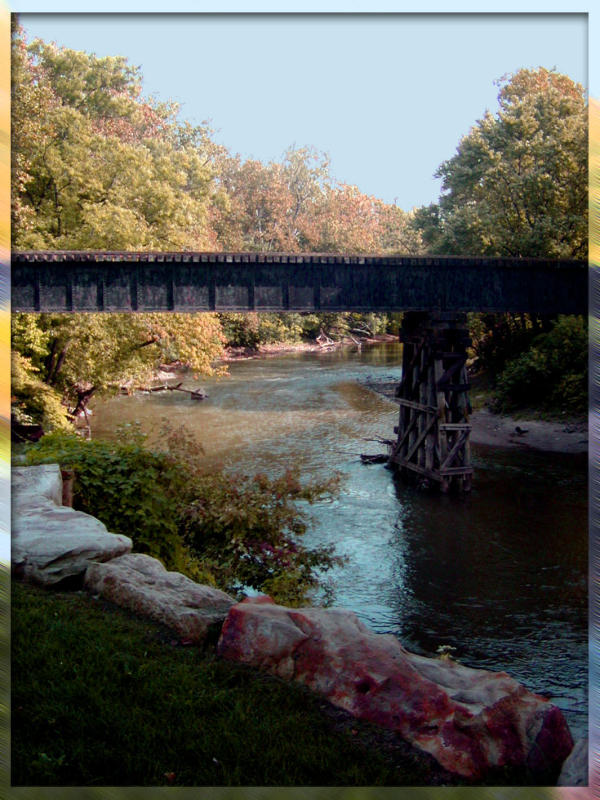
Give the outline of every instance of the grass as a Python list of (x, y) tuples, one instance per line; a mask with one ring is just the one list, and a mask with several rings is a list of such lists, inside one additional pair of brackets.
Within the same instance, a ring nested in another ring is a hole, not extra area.
[(215, 657), (214, 642), (202, 649), (183, 646), (166, 630), (80, 592), (51, 591), (12, 581), (12, 786), (392, 786), (429, 785), (438, 782), (430, 767), (394, 746), (373, 747), (373, 727), (350, 719), (304, 689)]

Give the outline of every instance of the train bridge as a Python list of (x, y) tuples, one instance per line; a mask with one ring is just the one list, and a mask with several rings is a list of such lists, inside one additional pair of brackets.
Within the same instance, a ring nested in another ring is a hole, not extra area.
[(587, 265), (581, 262), (526, 258), (431, 256), (381, 256), (261, 253), (128, 252), (30, 251), (11, 254), (12, 309), (16, 311), (420, 311), (433, 309), (443, 311), (503, 311), (579, 314), (587, 312)]
[(588, 271), (586, 262), (525, 258), (433, 256), (385, 256), (269, 253), (129, 252), (13, 252), (12, 257), (12, 310), (33, 312), (254, 311), (405, 311), (400, 337), (404, 344), (402, 378), (396, 392), (400, 410), (395, 440), (389, 445), (388, 462), (404, 476), (448, 489), (469, 490), (471, 483), (469, 386), (466, 363), (469, 341), (465, 311), (524, 312), (539, 314), (588, 314)]

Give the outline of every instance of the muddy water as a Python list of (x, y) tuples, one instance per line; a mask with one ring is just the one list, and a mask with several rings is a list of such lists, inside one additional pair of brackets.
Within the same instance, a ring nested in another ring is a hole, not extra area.
[(335, 604), (354, 610), (374, 631), (396, 633), (408, 648), (428, 655), (445, 645), (455, 648), (454, 657), (471, 666), (506, 670), (532, 690), (549, 694), (565, 712), (575, 737), (587, 734), (587, 487), (586, 457), (472, 446), (475, 475), (473, 492), (465, 498), (421, 494), (394, 482), (392, 474), (381, 465), (362, 466), (356, 454), (382, 451), (382, 445), (364, 440), (391, 437), (398, 407), (362, 386), (361, 380), (400, 376), (400, 347), (388, 344), (356, 351), (296, 354), (232, 363), (228, 379), (201, 381), (210, 396), (200, 404), (179, 392), (115, 398), (94, 406), (94, 436), (111, 436), (117, 423), (138, 420), (152, 437), (165, 417), (192, 430), (203, 444), (207, 458), (214, 466), (276, 473), (295, 464), (309, 477), (326, 477), (334, 467), (344, 475), (340, 497), (312, 508), (315, 526), (306, 536), (307, 544), (335, 543), (337, 552), (348, 557), (346, 565), (327, 574), (335, 592)]

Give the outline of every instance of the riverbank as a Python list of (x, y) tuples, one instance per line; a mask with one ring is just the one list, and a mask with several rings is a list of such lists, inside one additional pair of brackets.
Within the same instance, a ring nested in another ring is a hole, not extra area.
[[(531, 449), (551, 452), (572, 453), (585, 453), (588, 449), (588, 426), (586, 420), (556, 420), (536, 419), (531, 416), (524, 415), (517, 418), (513, 416), (493, 413), (490, 409), (484, 406), (475, 410), (469, 419), (472, 425), (471, 442), (477, 444), (508, 448)], [(395, 403), (395, 390), (398, 385), (396, 381), (366, 381), (365, 386)]]
[[(235, 659), (237, 637), (264, 635), (262, 652), (277, 657), (281, 644), (277, 637), (270, 642), (268, 628), (239, 628), (241, 608), (222, 630), (218, 649), (216, 625), (197, 645), (169, 617), (148, 619), (148, 606), (136, 602), (123, 609), (110, 602), (123, 603), (122, 594), (103, 598), (98, 586), (87, 581), (91, 571), (101, 565), (95, 562), (86, 573), (84, 593), (78, 580), (43, 588), (13, 580), (13, 705), (12, 776), (14, 785), (161, 785), (457, 785), (474, 782), (478, 774), (455, 768), (463, 763), (440, 759), (435, 764), (427, 754), (410, 746), (385, 724), (386, 731), (361, 719), (362, 699), (350, 714), (304, 688), (248, 667)], [(482, 785), (552, 785), (571, 738), (563, 724), (556, 729), (550, 716), (547, 729), (560, 751), (554, 751), (552, 768), (541, 763), (525, 768), (498, 768), (491, 761)], [(418, 684), (420, 672), (442, 687), (453, 686), (458, 672), (463, 672), (470, 691), (459, 703), (476, 704), (481, 676), (466, 667), (407, 654), (403, 657), (414, 663), (408, 676)], [(379, 651), (375, 681), (390, 668), (387, 637), (378, 644), (371, 633), (359, 631), (350, 619), (350, 637), (358, 636), (358, 676), (365, 681), (364, 647)], [(506, 674), (487, 673), (483, 695), (490, 691), (489, 681), (497, 679), (515, 713), (530, 713), (527, 704), (520, 708), (521, 691), (512, 697), (514, 683), (505, 684)], [(342, 615), (329, 631), (334, 643), (343, 631)], [(510, 748), (512, 740), (490, 723), (489, 730)], [(462, 748), (461, 740), (448, 735), (449, 747)], [(423, 714), (436, 714), (435, 708), (425, 703)], [(353, 677), (348, 688), (363, 693)], [(124, 719), (121, 708), (126, 697), (128, 713)], [(111, 730), (110, 747), (106, 742), (105, 730)], [(311, 660), (320, 652), (318, 648), (307, 655)], [(319, 613), (305, 620), (318, 622)], [(442, 677), (449, 669), (455, 678)], [(393, 675), (402, 666), (392, 665)], [(118, 654), (106, 661), (106, 653)]]
[(391, 334), (378, 334), (370, 337), (350, 338), (346, 337), (335, 341), (331, 340), (326, 344), (320, 344), (316, 342), (284, 342), (258, 345), (257, 347), (226, 347), (224, 356), (219, 360), (223, 363), (254, 358), (262, 358), (296, 352), (323, 352), (344, 347), (357, 347), (388, 342), (398, 342), (398, 337)]

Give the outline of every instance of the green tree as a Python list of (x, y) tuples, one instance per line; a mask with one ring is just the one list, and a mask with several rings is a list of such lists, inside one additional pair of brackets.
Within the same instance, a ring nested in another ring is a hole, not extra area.
[[(62, 400), (74, 415), (84, 412), (90, 399), (94, 394), (118, 389), (120, 384), (148, 379), (159, 363), (177, 360), (197, 373), (210, 374), (216, 370), (212, 363), (222, 354), (224, 340), (219, 320), (215, 314), (98, 314), (14, 314), (12, 320), (12, 349), (18, 355), (19, 381), (13, 381), (13, 403), (23, 419), (28, 416), (31, 421), (56, 427), (56, 404)], [(36, 397), (33, 380), (43, 383), (43, 393)], [(51, 412), (41, 402), (45, 397), (51, 405)]]
[[(441, 164), (435, 176), (442, 178), (442, 193), (438, 202), (416, 210), (413, 221), (428, 252), (444, 254), (485, 255), (586, 259), (587, 255), (587, 140), (588, 136), (586, 95), (582, 87), (564, 75), (542, 68), (535, 70), (523, 69), (500, 80), (499, 107), (495, 115), (487, 112), (461, 140), (454, 156)], [(478, 369), (486, 374), (496, 389), (499, 406), (505, 409), (536, 406), (563, 411), (566, 403), (574, 414), (585, 409), (586, 361), (586, 338), (578, 333), (586, 328), (582, 319), (564, 323), (525, 315), (471, 315), (471, 326)], [(567, 337), (561, 350), (568, 351), (570, 338), (578, 356), (569, 359), (566, 383), (555, 372), (558, 337)], [(553, 381), (562, 384), (559, 393), (548, 390)]]
[(13, 247), (24, 249), (102, 249), (159, 250), (206, 249), (213, 241), (207, 211), (213, 187), (213, 173), (208, 154), (200, 146), (207, 141), (207, 130), (178, 125), (176, 106), (142, 99), (139, 72), (121, 57), (99, 58), (36, 40), (27, 46), (18, 28), (13, 33), (12, 110), (13, 187)]
[(587, 104), (583, 88), (564, 75), (541, 68), (537, 70), (523, 69), (500, 80), (499, 109), (494, 116), (488, 111), (461, 141), (454, 156), (441, 164), (436, 173), (442, 180), (442, 193), (439, 203), (417, 210), (415, 222), (430, 250), (438, 253), (562, 258), (587, 256)]

